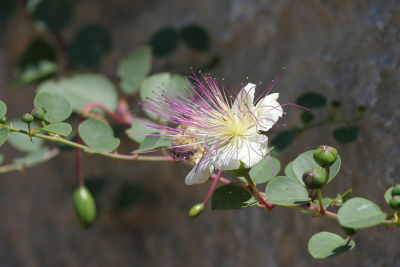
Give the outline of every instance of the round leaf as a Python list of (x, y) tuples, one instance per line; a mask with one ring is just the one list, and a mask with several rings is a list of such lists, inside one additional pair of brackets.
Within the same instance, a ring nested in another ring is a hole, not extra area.
[[(272, 156), (270, 160), (269, 158), (264, 159), (254, 166), (251, 169), (249, 173), (253, 181), (254, 182), (258, 184), (266, 183), (267, 182), (278, 174), (280, 170), (280, 165), (281, 165), (279, 160), (273, 157)], [(243, 177), (238, 177), (240, 180), (246, 183), (246, 179)], [(272, 160), (272, 164), (271, 166), (271, 162)]]
[(125, 131), (129, 138), (138, 143), (142, 143), (144, 141), (148, 134), (152, 134), (154, 133), (159, 134), (162, 132), (149, 126), (147, 126), (148, 122), (146, 120), (134, 118), (136, 119), (132, 120), (131, 126), (132, 127)]
[[(299, 155), (293, 162), (292, 169), (296, 179), (302, 184), (304, 185), (304, 183), (302, 179), (303, 174), (308, 171), (315, 168), (322, 169), (323, 173), (324, 172), (326, 171), (318, 165), (313, 158), (313, 151), (315, 150), (310, 150)], [(336, 176), (340, 168), (341, 163), (341, 159), (338, 155), (336, 162), (330, 167), (330, 177), (329, 175), (328, 183), (332, 181)]]
[(138, 153), (147, 151), (151, 151), (164, 147), (169, 147), (171, 146), (171, 142), (167, 137), (153, 136), (157, 134), (157, 131), (150, 136), (146, 136), (144, 140), (139, 147), (139, 148), (131, 152), (134, 153)]
[(138, 89), (144, 78), (148, 75), (151, 70), (151, 66), (152, 54), (151, 47), (145, 46), (136, 49), (132, 52), (124, 59), (119, 64), (117, 73), (121, 81), (121, 87), (124, 92), (128, 94), (132, 94), (137, 93)]
[(198, 25), (191, 25), (184, 27), (180, 32), (180, 34), (184, 42), (191, 48), (195, 50), (201, 51), (205, 51), (209, 50), (210, 46), (210, 38), (206, 30), (200, 26)]
[(112, 46), (112, 39), (110, 34), (108, 30), (101, 26), (97, 25), (88, 25), (83, 28), (77, 32), (72, 41), (68, 49), (71, 59), (74, 63), (82, 65), (88, 67), (94, 67), (98, 66), (102, 57), (110, 51)]
[(170, 27), (166, 27), (158, 31), (151, 37), (150, 44), (153, 48), (153, 52), (155, 56), (165, 56), (170, 54), (176, 49), (178, 42), (178, 35), (176, 31), (172, 28)]
[(67, 123), (63, 122), (58, 122), (60, 123), (56, 123), (50, 124), (48, 125), (43, 128), (39, 128), (39, 130), (50, 133), (58, 134), (63, 136), (67, 136), (71, 133), (72, 129), (71, 125)]
[(90, 147), (87, 152), (97, 153), (104, 152), (110, 152), (114, 150), (118, 147), (120, 142), (118, 138), (114, 138), (114, 134), (112, 129), (109, 125), (102, 121), (94, 119), (87, 119), (78, 126), (78, 132), (84, 143)]
[[(20, 133), (14, 132), (13, 131), (10, 135), (8, 140), (11, 145), (15, 148), (21, 151), (30, 152), (32, 152), (42, 147), (43, 142), (43, 139), (35, 138), (33, 138), (31, 142), (28, 136), (28, 135)], [(10, 124), (11, 126), (11, 123), (14, 128), (25, 130), (27, 131), (27, 125), (18, 119), (14, 119)], [(38, 126), (36, 123), (32, 123), (31, 126), (32, 129)]]
[(0, 147), (6, 142), (10, 134), (10, 132), (9, 127), (5, 126), (0, 128)]
[(284, 170), (285, 174), (285, 176), (288, 176), (286, 177), (297, 179), (295, 174), (293, 170), (293, 165), (294, 161), (290, 161), (292, 162), (289, 162), (286, 166)]
[(46, 111), (44, 119), (52, 123), (62, 121), (66, 119), (71, 115), (72, 109), (70, 104), (68, 100), (64, 97), (60, 95), (53, 94), (44, 92), (37, 95), (34, 100), (34, 104), (35, 108), (42, 108)]
[(327, 101), (326, 97), (318, 93), (314, 92), (308, 92), (304, 94), (297, 98), (296, 103), (298, 105), (302, 106), (306, 108), (320, 108), (326, 105)]
[(231, 185), (223, 185), (215, 190), (212, 196), (212, 202), (211, 206), (212, 210), (227, 210), (245, 208), (256, 205), (258, 200), (255, 200), (249, 192), (240, 187)]
[(0, 117), (1, 117), (5, 116), (7, 111), (7, 107), (5, 103), (4, 102), (0, 100)]
[(346, 240), (336, 234), (328, 232), (321, 232), (312, 236), (308, 244), (308, 249), (311, 256), (317, 259), (321, 259), (329, 257), (338, 255), (345, 252), (352, 250), (355, 246), (355, 242), (352, 240)]
[(279, 176), (270, 180), (270, 181), (267, 185), (265, 193), (268, 202), (276, 205), (289, 206), (296, 206), (308, 203), (310, 202), (310, 198), (308, 197), (308, 193), (306, 189), (300, 184), (295, 179), (283, 176)]
[(118, 102), (118, 96), (114, 86), (105, 76), (94, 74), (78, 74), (80, 75), (75, 75), (70, 78), (64, 78), (57, 82), (53, 80), (47, 81), (39, 85), (38, 92), (49, 92), (64, 96), (71, 104), (74, 111), (78, 111), (91, 103), (97, 103), (101, 104), (111, 111), (114, 111)]
[(333, 132), (333, 136), (337, 142), (341, 143), (342, 144), (347, 144), (352, 142), (356, 140), (358, 136), (359, 132), (359, 127), (357, 126), (352, 126), (350, 127), (344, 127), (336, 128)]
[(348, 200), (344, 204), (338, 211), (338, 217), (339, 223), (343, 226), (357, 229), (361, 228), (365, 228), (380, 224), (387, 216), (375, 203), (369, 200), (362, 198), (357, 197)]
[(87, 149), (84, 151), (91, 153), (96, 153), (111, 152), (115, 150), (120, 144), (120, 140), (117, 138), (108, 138), (110, 139), (106, 139)]

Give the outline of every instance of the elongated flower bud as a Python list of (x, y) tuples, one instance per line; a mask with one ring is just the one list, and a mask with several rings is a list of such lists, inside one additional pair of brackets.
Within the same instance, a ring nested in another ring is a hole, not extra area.
[(86, 187), (79, 187), (74, 193), (73, 202), (76, 216), (78, 220), (78, 221), (83, 228), (87, 228), (92, 225), (95, 219), (96, 215), (96, 207), (95, 202), (91, 194)]
[(190, 218), (194, 218), (198, 216), (202, 213), (204, 209), (204, 205), (203, 203), (199, 203), (199, 204), (194, 205), (190, 210), (188, 214)]

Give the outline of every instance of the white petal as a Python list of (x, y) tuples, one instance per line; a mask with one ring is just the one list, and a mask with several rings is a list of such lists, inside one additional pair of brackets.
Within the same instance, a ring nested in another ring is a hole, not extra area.
[(258, 163), (264, 158), (268, 151), (268, 140), (267, 136), (258, 134), (257, 134), (247, 139), (241, 147), (239, 151), (239, 160), (242, 161), (247, 168), (252, 167)]
[(216, 151), (216, 155), (214, 158), (213, 162), (213, 166), (218, 170), (234, 170), (239, 168), (240, 166), (239, 155), (239, 151), (240, 149), (235, 145), (229, 142), (225, 146), (220, 148)]
[(261, 130), (266, 131), (270, 129), (277, 121), (280, 117), (282, 117), (283, 112), (282, 108), (278, 102), (277, 103), (278, 96), (279, 98), (279, 93), (274, 93), (269, 95), (268, 95), (263, 98), (257, 103), (256, 108), (256, 113), (255, 111), (258, 121), (258, 122), (261, 126)]
[(193, 168), (186, 177), (185, 179), (185, 183), (188, 185), (200, 184), (206, 182), (210, 177), (213, 171), (213, 166), (208, 164), (209, 165), (203, 166), (196, 165)]
[(232, 106), (231, 110), (235, 112), (245, 112), (250, 111), (251, 113), (254, 109), (254, 104), (253, 106), (254, 101), (254, 97), (256, 86), (255, 84), (249, 83), (239, 92)]

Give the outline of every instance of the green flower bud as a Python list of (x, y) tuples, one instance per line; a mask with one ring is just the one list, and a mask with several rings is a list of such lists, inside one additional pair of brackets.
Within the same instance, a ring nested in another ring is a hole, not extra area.
[(45, 110), (42, 108), (36, 108), (38, 109), (33, 109), (31, 113), (32, 117), (33, 116), (36, 121), (43, 121), (44, 119), (45, 114)]
[(389, 205), (392, 209), (397, 210), (399, 210), (400, 208), (400, 196), (396, 195), (397, 196), (393, 196), (389, 203)]
[(314, 160), (322, 167), (324, 168), (329, 167), (336, 161), (338, 154), (336, 149), (332, 147), (325, 145), (321, 145), (323, 146), (320, 146), (314, 151), (313, 156)]
[(92, 225), (95, 219), (96, 215), (96, 207), (95, 202), (91, 194), (86, 187), (81, 187), (74, 191), (73, 202), (74, 208), (76, 216), (76, 217), (82, 228), (87, 228)]
[(322, 170), (318, 169), (313, 169), (309, 171), (304, 173), (302, 178), (304, 183), (308, 189), (317, 189), (321, 188), (324, 184), (326, 180), (326, 177)]
[(314, 119), (314, 115), (309, 111), (303, 111), (301, 114), (301, 119), (304, 124), (308, 124), (309, 123)]
[(22, 121), (26, 123), (32, 123), (34, 119), (32, 115), (30, 114), (24, 114), (21, 118)]
[(7, 122), (7, 117), (3, 116), (4, 117), (0, 117), (0, 124), (6, 124)]
[(397, 196), (399, 196), (400, 194), (400, 184), (399, 184), (395, 186), (394, 186), (391, 192), (392, 197)]
[(194, 205), (190, 210), (188, 214), (190, 218), (194, 218), (198, 216), (202, 213), (204, 209), (204, 205), (203, 203), (199, 203), (199, 204)]
[(357, 229), (350, 228), (342, 226), (341, 227), (342, 229), (347, 236), (351, 236), (355, 234), (356, 234), (357, 230)]

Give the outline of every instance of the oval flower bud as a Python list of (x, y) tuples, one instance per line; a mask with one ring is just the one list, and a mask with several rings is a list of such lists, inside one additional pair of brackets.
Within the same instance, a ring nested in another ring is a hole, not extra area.
[(324, 168), (329, 167), (336, 161), (338, 154), (336, 149), (332, 147), (325, 145), (321, 145), (323, 146), (320, 146), (314, 151), (313, 156), (314, 160), (322, 167)]
[(24, 114), (21, 118), (22, 121), (26, 123), (32, 123), (34, 119), (32, 115), (30, 114)]
[(325, 174), (319, 169), (313, 169), (309, 171), (304, 173), (302, 178), (304, 183), (308, 189), (317, 189), (321, 188), (324, 184), (326, 179)]
[(43, 108), (36, 108), (38, 109), (33, 109), (31, 113), (31, 114), (34, 118), (34, 119), (38, 121), (42, 121), (44, 120), (45, 112)]
[(198, 216), (202, 213), (204, 209), (204, 205), (203, 203), (199, 203), (199, 204), (194, 205), (190, 210), (188, 214), (190, 218), (194, 218)]
[(400, 194), (400, 184), (399, 184), (395, 186), (394, 186), (391, 192), (391, 194), (394, 198), (394, 196), (399, 196)]
[(3, 116), (4, 117), (0, 117), (0, 124), (6, 124), (7, 122), (7, 117)]
[(392, 209), (396, 210), (400, 209), (400, 196), (396, 196), (398, 195), (394, 196), (393, 196), (389, 203), (389, 205)]
[(83, 228), (87, 228), (94, 222), (96, 215), (96, 207), (95, 202), (91, 194), (86, 187), (81, 187), (74, 191), (73, 202), (75, 213), (78, 220), (78, 221)]

